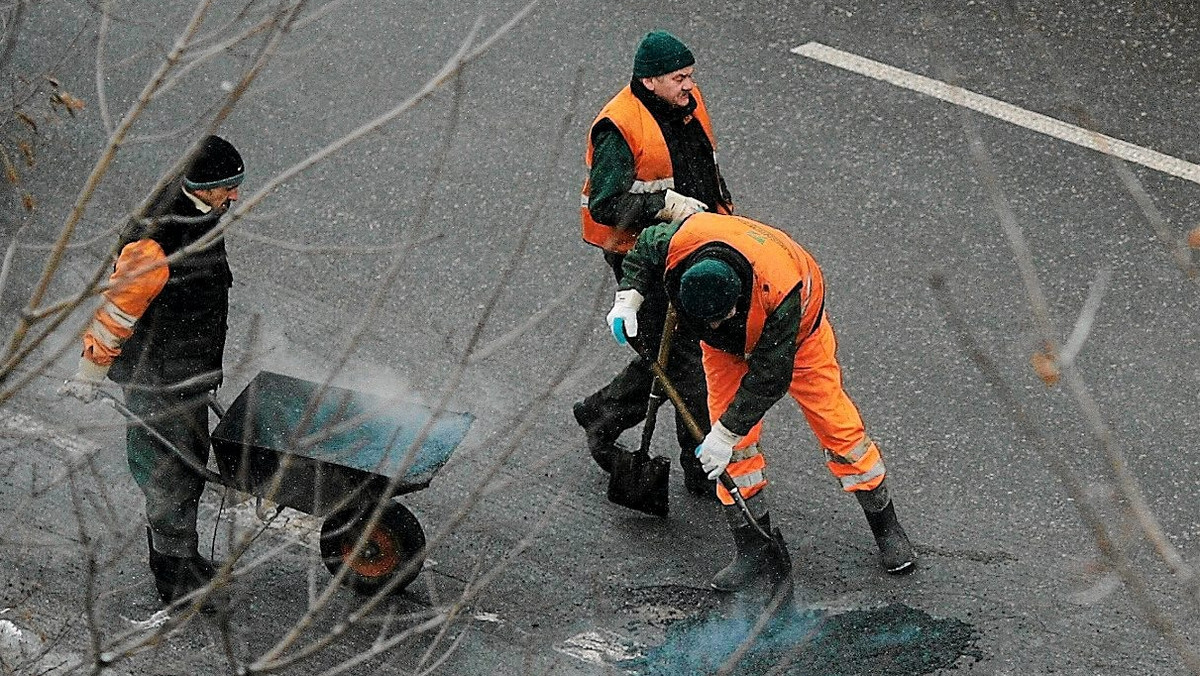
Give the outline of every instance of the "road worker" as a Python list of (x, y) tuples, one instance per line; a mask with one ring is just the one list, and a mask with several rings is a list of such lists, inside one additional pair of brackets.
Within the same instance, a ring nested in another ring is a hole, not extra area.
[[(763, 416), (785, 393), (793, 396), (825, 452), (827, 466), (843, 489), (858, 498), (879, 549), (882, 566), (891, 574), (909, 573), (915, 566), (915, 552), (897, 518), (886, 480), (886, 470), (878, 446), (867, 436), (859, 412), (842, 387), (834, 332), (826, 312), (823, 276), (813, 257), (783, 232), (748, 218), (700, 212), (683, 220), (644, 229), (624, 261), (620, 291), (607, 320), (618, 342), (638, 334), (638, 311), (645, 297), (661, 286), (680, 313), (680, 321), (696, 331), (701, 341), (711, 429), (695, 452), (711, 479), (727, 469), (756, 519), (771, 533), (766, 494), (766, 461), (759, 447)], [(732, 563), (715, 575), (710, 585), (720, 591), (738, 591), (768, 570), (773, 554), (769, 544), (748, 525), (725, 487), (717, 485), (718, 496), (725, 508), (737, 551)]]
[[(659, 30), (644, 35), (635, 52), (631, 81), (604, 106), (590, 127), (585, 158), (589, 171), (582, 195), (583, 240), (601, 249), (619, 282), (622, 260), (643, 228), (703, 211), (730, 213), (733, 205), (716, 161), (716, 143), (706, 106), (694, 78), (695, 59), (691, 51), (672, 34)], [(584, 428), (590, 454), (605, 471), (609, 471), (618, 436), (644, 419), (653, 378), (646, 364), (635, 358), (605, 386), (573, 406), (575, 420)], [(698, 338), (685, 326), (672, 338), (667, 370), (686, 402), (700, 411), (706, 399)], [(660, 288), (648, 293), (637, 317), (648, 354), (657, 354), (668, 303)], [(694, 444), (677, 411), (676, 425), (686, 488), (695, 495), (712, 496), (715, 488), (690, 450)]]
[(217, 136), (206, 137), (183, 174), (157, 198), (144, 219), (133, 220), (120, 235), (115, 266), (102, 302), (85, 334), (78, 370), (59, 391), (89, 403), (106, 377), (123, 386), (126, 407), (138, 420), (130, 420), (127, 430), (127, 457), (133, 477), (145, 495), (150, 568), (161, 600), (166, 606), (205, 586), (215, 575), (214, 565), (198, 553), (197, 508), (205, 480), (179, 456), (184, 454), (203, 467), (210, 452), (208, 398), (223, 380), (223, 351), (227, 329), (228, 293), (232, 280), (223, 238), (197, 243), (214, 229), (237, 195), (245, 172), (241, 156), (231, 143)]

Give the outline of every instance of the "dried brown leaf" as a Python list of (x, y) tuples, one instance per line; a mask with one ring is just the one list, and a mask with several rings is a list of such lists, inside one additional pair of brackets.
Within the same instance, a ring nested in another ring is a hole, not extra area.
[(27, 211), (34, 211), (36, 204), (34, 197), (30, 193), (26, 192), (22, 197), (22, 203), (24, 207)]
[(0, 145), (0, 162), (3, 166), (5, 177), (10, 184), (16, 184), (21, 180), (14, 164), (11, 160), (7, 151)]
[(60, 91), (51, 96), (51, 102), (65, 107), (70, 115), (74, 117), (77, 111), (84, 109), (85, 105), (84, 101), (65, 91)]
[(1033, 353), (1030, 359), (1030, 362), (1035, 372), (1042, 381), (1048, 386), (1053, 386), (1058, 382), (1060, 375), (1060, 370), (1055, 358), (1046, 347)]
[(1187, 236), (1187, 245), (1193, 249), (1200, 249), (1200, 226), (1197, 226), (1190, 231)]
[(16, 111), (16, 117), (21, 121), (31, 128), (32, 131), (36, 133), (38, 131), (38, 127), (36, 121), (28, 115), (20, 111)]
[(28, 142), (24, 140), (20, 140), (17, 144), (25, 160), (26, 165), (31, 168), (34, 164), (34, 153), (32, 145)]

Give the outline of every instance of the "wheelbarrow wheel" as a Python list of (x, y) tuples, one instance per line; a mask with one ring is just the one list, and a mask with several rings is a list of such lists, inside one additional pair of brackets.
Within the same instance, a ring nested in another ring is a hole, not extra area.
[(372, 594), (391, 583), (391, 593), (399, 593), (419, 575), (424, 558), (425, 535), (417, 519), (408, 509), (397, 503), (388, 503), (360, 551), (355, 556), (353, 550), (371, 515), (372, 508), (350, 509), (330, 515), (322, 522), (320, 544), (323, 560), (330, 573), (335, 574), (344, 566), (348, 569), (342, 583), (362, 594)]

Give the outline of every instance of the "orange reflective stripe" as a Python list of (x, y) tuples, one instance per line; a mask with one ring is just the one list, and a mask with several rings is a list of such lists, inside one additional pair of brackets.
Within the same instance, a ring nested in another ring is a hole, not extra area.
[[(832, 471), (844, 491), (865, 490), (870, 490), (878, 486), (885, 479), (886, 469), (881, 459), (867, 471), (858, 473), (839, 475), (838, 471)], [(827, 464), (831, 469), (838, 467), (849, 467), (831, 462)]]
[(835, 455), (827, 449), (825, 449), (830, 461), (837, 461), (846, 464), (854, 464), (862, 462), (871, 451), (878, 452), (874, 446), (874, 442), (868, 437), (864, 435), (863, 439), (857, 443), (848, 451), (839, 455)]
[(150, 238), (129, 243), (121, 251), (112, 274), (109, 279), (110, 287), (103, 293), (107, 301), (95, 313), (92, 324), (83, 336), (84, 347), (83, 356), (97, 365), (108, 366), (120, 353), (120, 346), (132, 333), (133, 327), (169, 280), (169, 270), (166, 264), (167, 257), (161, 246)]
[(748, 459), (756, 455), (761, 454), (761, 448), (756, 444), (744, 447), (740, 447), (740, 443), (738, 448), (734, 448), (731, 458), (731, 462), (736, 462)]
[[(766, 465), (764, 455), (758, 453), (745, 460), (730, 463), (726, 470), (734, 480), (743, 498), (750, 498), (765, 488), (768, 482), (766, 478), (765, 469)], [(727, 490), (718, 481), (717, 494), (723, 504), (730, 505), (734, 504), (734, 500)]]

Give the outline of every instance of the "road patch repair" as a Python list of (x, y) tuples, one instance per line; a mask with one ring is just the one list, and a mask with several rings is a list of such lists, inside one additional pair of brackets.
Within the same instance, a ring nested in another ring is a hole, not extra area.
[[(758, 621), (761, 609), (748, 603), (724, 602), (707, 590), (671, 586), (634, 590), (626, 607), (652, 625), (662, 621), (665, 628), (665, 641), (654, 647), (641, 647), (636, 656), (614, 661), (613, 666), (641, 676), (662, 676), (686, 673), (714, 673), (738, 651), (742, 654), (734, 672), (746, 676), (761, 674), (820, 674), (831, 676), (919, 675), (953, 667), (963, 656), (978, 662), (984, 656), (975, 645), (980, 633), (971, 625), (953, 618), (936, 618), (917, 608), (898, 603), (867, 609), (836, 610), (805, 608), (798, 602), (788, 605), (765, 624), (753, 644), (742, 646)], [(635, 622), (625, 628), (636, 632)]]

